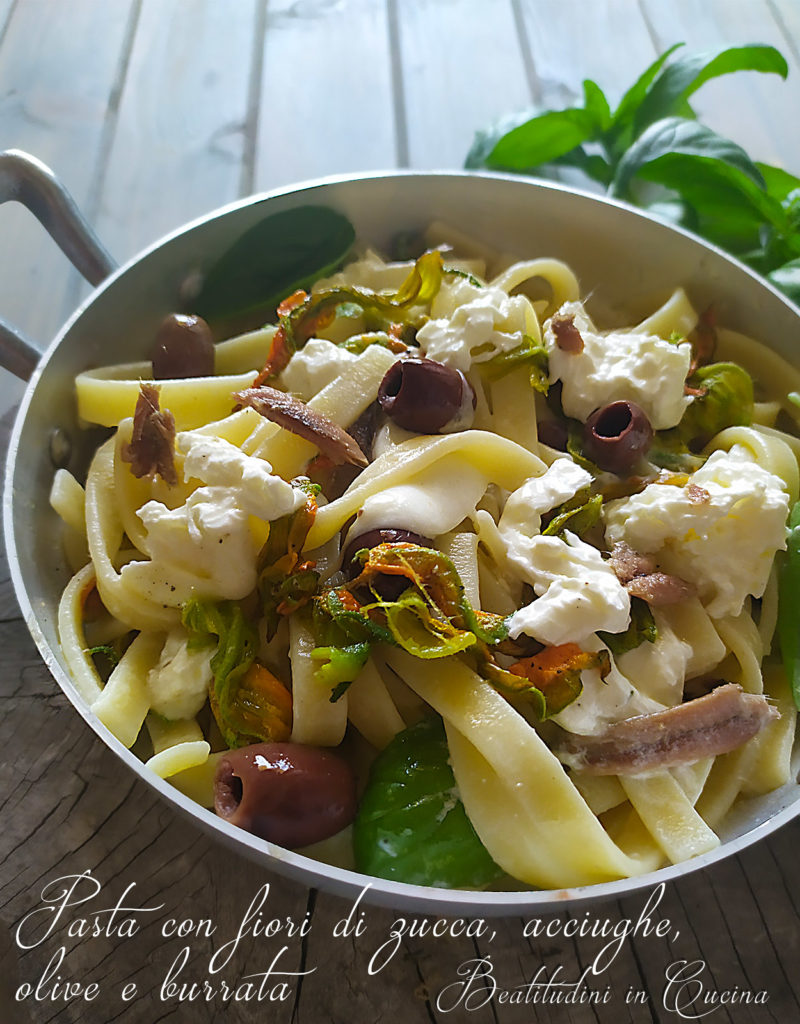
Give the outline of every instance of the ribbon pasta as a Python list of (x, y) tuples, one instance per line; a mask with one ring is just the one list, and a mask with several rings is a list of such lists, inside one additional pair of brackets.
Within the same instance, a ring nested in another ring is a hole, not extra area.
[[(507, 697), (457, 654), (428, 660), (395, 646), (376, 645), (343, 694), (320, 682), (318, 643), (308, 616), (293, 614), (271, 637), (259, 623), (257, 657), (282, 671), (292, 689), (291, 742), (326, 747), (356, 747), (368, 759), (419, 718), (436, 712), (443, 720), (459, 796), (479, 838), (501, 869), (524, 886), (562, 888), (633, 876), (707, 852), (719, 845), (719, 831), (739, 794), (768, 793), (788, 780), (796, 714), (783, 671), (770, 653), (778, 612), (777, 571), (774, 567), (763, 593), (752, 592), (738, 612), (714, 616), (695, 593), (652, 609), (654, 638), (611, 655), (597, 626), (580, 635), (582, 651), (608, 654), (612, 675), (584, 669), (581, 684), (599, 705), (615, 689), (614, 721), (682, 704), (686, 682), (727, 679), (752, 695), (766, 694), (781, 716), (731, 753), (633, 774), (599, 775), (558, 758), (552, 736), (585, 721), (585, 714), (541, 724), (520, 697)], [(251, 407), (234, 409), (231, 394), (250, 387), (277, 331), (268, 326), (217, 345), (214, 377), (161, 381), (160, 403), (173, 413), (180, 434), (174, 456), (178, 482), (170, 487), (156, 474), (136, 478), (127, 459), (140, 383), (151, 371), (145, 362), (87, 370), (76, 379), (78, 415), (85, 422), (116, 429), (96, 451), (83, 486), (64, 470), (55, 476), (50, 503), (63, 521), (74, 575), (64, 590), (57, 619), (63, 653), (76, 688), (93, 713), (122, 743), (139, 751), (149, 768), (207, 807), (213, 805), (213, 775), (227, 747), (207, 708), (187, 707), (169, 719), (151, 691), (172, 638), (182, 639), (181, 611), (192, 597), (228, 598), (215, 583), (214, 566), (187, 553), (164, 566), (145, 507), (176, 515), (201, 497), (201, 489), (220, 485), (185, 473), (190, 445), (203, 441), (286, 483), (307, 474), (319, 451), (313, 442), (262, 417)], [(339, 495), (322, 496), (298, 558), (316, 566), (323, 584), (338, 577), (343, 536), (382, 516), (386, 527), (414, 523), (451, 562), (470, 607), (509, 617), (547, 590), (540, 578), (519, 568), (540, 531), (528, 525), (516, 550), (498, 525), (509, 495), (536, 480), (545, 490), (564, 453), (538, 441), (547, 406), (531, 389), (529, 364), (514, 364), (498, 376), (482, 375), (481, 361), (488, 351), (477, 344), (466, 376), (475, 395), (472, 425), (449, 433), (389, 436), (380, 452)], [(453, 262), (423, 319), (446, 321), (487, 287), (521, 299), (501, 326), (540, 350), (547, 340), (546, 320), (582, 294), (572, 269), (558, 260), (544, 258), (512, 263), (498, 272), (499, 254), (440, 224), (431, 230), (459, 245), (469, 258)], [(786, 383), (800, 392), (800, 375), (772, 352), (732, 331), (720, 331), (720, 351), (759, 376), (770, 401), (759, 402), (752, 426), (729, 426), (713, 435), (700, 457), (734, 452), (773, 478), (792, 504), (800, 494), (800, 440), (776, 427), (780, 409), (797, 413), (785, 399)], [(308, 410), (346, 429), (375, 404), (381, 382), (399, 357), (383, 344), (369, 344), (308, 398)], [(368, 253), (316, 287), (371, 288), (389, 293), (400, 288), (410, 268)], [(686, 339), (701, 320), (684, 290), (678, 287), (657, 311), (620, 334)], [(249, 512), (237, 542), (254, 565), (278, 518)], [(320, 329), (320, 340), (332, 344), (367, 328), (352, 311)], [(122, 638), (127, 646), (105, 680), (92, 658), (99, 645)], [(531, 510), (531, 523), (563, 506), (563, 497)], [(187, 536), (201, 529), (187, 511)], [(321, 845), (318, 856), (328, 858), (335, 844)]]

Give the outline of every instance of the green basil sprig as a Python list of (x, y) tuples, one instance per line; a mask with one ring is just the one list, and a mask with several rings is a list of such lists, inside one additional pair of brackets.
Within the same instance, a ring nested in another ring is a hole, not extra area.
[(786, 78), (789, 69), (783, 55), (771, 45), (752, 44), (724, 49), (718, 52), (675, 55), (682, 44), (677, 44), (658, 57), (625, 93), (614, 111), (598, 84), (588, 79), (583, 84), (583, 104), (558, 111), (531, 111), (505, 119), (478, 133), (465, 162), (468, 168), (482, 167), (558, 178), (566, 167), (581, 172), (590, 188), (600, 186), (610, 195), (633, 202), (694, 231), (739, 256), (795, 301), (800, 301), (800, 179), (779, 168), (754, 162), (741, 147), (698, 122), (689, 100), (706, 81), (738, 71), (774, 73)]
[(483, 846), (467, 816), (457, 790), (454, 776), (448, 760), (449, 754), (444, 728), (440, 719), (431, 717), (398, 734), (376, 759), (354, 823), (354, 851), (357, 869), (368, 874), (408, 883), (453, 888), (482, 888), (503, 874)]
[(323, 206), (307, 205), (273, 214), (258, 222), (241, 236), (206, 272), (201, 289), (194, 301), (192, 311), (211, 321), (237, 316), (270, 321), (279, 302), (298, 289), (307, 287), (317, 279), (334, 271), (345, 259), (355, 241), (355, 231), (349, 220), (337, 211)]

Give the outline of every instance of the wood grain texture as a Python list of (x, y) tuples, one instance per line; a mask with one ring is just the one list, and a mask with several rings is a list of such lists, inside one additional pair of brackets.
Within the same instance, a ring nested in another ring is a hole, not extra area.
[(532, 99), (512, 3), (508, 0), (487, 4), (478, 0), (401, 0), (396, 6), (403, 106), (409, 167), (430, 169), (456, 169), (462, 166), (476, 129), (511, 111), (528, 108)]
[[(27, 149), (56, 170), (81, 206), (86, 206), (94, 183), (117, 72), (128, 37), (133, 0), (115, 0), (107, 5), (88, 0), (72, 0), (68, 5), (47, 0), (28, 0), (15, 5), (0, 45), (0, 148)], [(3, 243), (0, 249), (0, 306), (3, 316), (42, 342), (47, 342), (66, 316), (69, 263), (27, 211), (13, 204), (0, 209)]]
[[(515, 0), (521, 13), (530, 57), (535, 102), (542, 108), (558, 108), (572, 103), (582, 95), (582, 81), (587, 78), (597, 81), (613, 105), (625, 90), (655, 57), (654, 44), (636, 0), (600, 0), (590, 3), (573, 0), (543, 4), (533, 0)], [(554, 22), (561, 26), (561, 31), (554, 31)]]
[[(21, 620), (4, 561), (0, 558), (0, 808), (0, 1023), (5, 1024), (252, 1022), (361, 1024), (398, 1019), (414, 1024), (540, 1024), (670, 1024), (680, 1018), (664, 1004), (665, 968), (676, 961), (704, 961), (706, 989), (768, 991), (767, 1004), (716, 1008), (709, 1020), (734, 1024), (782, 1024), (800, 1019), (800, 982), (796, 970), (800, 885), (797, 863), (800, 821), (719, 866), (668, 885), (654, 918), (672, 921), (670, 937), (637, 936), (624, 942), (609, 969), (588, 981), (593, 989), (613, 991), (613, 1001), (595, 1005), (491, 1003), (450, 1008), (464, 963), (490, 957), (498, 984), (522, 992), (539, 971), (571, 981), (593, 965), (609, 937), (563, 937), (565, 921), (636, 922), (649, 893), (543, 915), (541, 934), (524, 937), (525, 917), (490, 919), (481, 938), (405, 936), (383, 971), (368, 974), (402, 912), (368, 906), (363, 936), (333, 939), (333, 929), (350, 909), (349, 901), (302, 886), (209, 840), (194, 823), (178, 818), (145, 784), (128, 775), (67, 702), (43, 666)], [(792, 57), (790, 83), (748, 81), (729, 110), (735, 78), (704, 89), (702, 112), (749, 147), (765, 145), (798, 170), (797, 132), (784, 130), (796, 101), (799, 22), (796, 1), (641, 0), (512, 0), (482, 5), (466, 0), (68, 0), (0, 0), (0, 144), (27, 147), (53, 164), (93, 214), (120, 257), (187, 217), (247, 191), (321, 174), (405, 164), (459, 166), (474, 131), (494, 116), (530, 102), (554, 105), (576, 97), (583, 77), (597, 78), (613, 99), (665, 44), (682, 37), (695, 48), (764, 38)], [(3, 209), (0, 224), (15, 246), (0, 253), (0, 311), (42, 337), (61, 323), (73, 288), (65, 261), (23, 211)], [(103, 895), (84, 909), (111, 906), (134, 883), (126, 904), (161, 909), (140, 914), (137, 935), (82, 938), (63, 927), (31, 950), (17, 948), (17, 930), (49, 881), (89, 869), (103, 884)], [(161, 988), (171, 964), (188, 943), (192, 954), (179, 980), (217, 983), (263, 972), (286, 945), (278, 969), (312, 972), (292, 982), (288, 999), (277, 1002), (180, 1001)], [(270, 885), (263, 916), (313, 922), (305, 940), (245, 936), (227, 966), (209, 976), (208, 960), (236, 931), (248, 906), (263, 885)], [(61, 944), (66, 950), (62, 976), (102, 986), (95, 1002), (12, 1001), (19, 983), (35, 983)], [(168, 918), (213, 920), (215, 934), (187, 939), (162, 934)], [(127, 1005), (120, 998), (127, 982), (138, 986)], [(0, 449), (7, 441), (9, 418), (0, 422)], [(643, 992), (643, 1001), (625, 1002), (628, 990)]]
[(385, 3), (368, 0), (278, 0), (268, 3), (254, 164), (254, 186), (257, 191), (319, 176), (395, 167), (397, 160), (396, 120), (392, 89), (392, 71), (388, 16)]
[(257, 0), (237, 0), (235, 19), (228, 4), (200, 4), (187, 0), (144, 0), (138, 22), (135, 41), (126, 70), (101, 190), (92, 200), (99, 208), (95, 220), (99, 236), (120, 261), (127, 258), (168, 231), (238, 197), (244, 151), (250, 71), (258, 6)]
[[(779, 76), (744, 73), (709, 82), (697, 93), (693, 103), (700, 117), (721, 134), (743, 145), (754, 159), (782, 166), (796, 174), (800, 172), (800, 134), (786, 127), (796, 122), (800, 91), (800, 64), (796, 47), (787, 46), (786, 35), (773, 16), (770, 0), (691, 0), (676, 7), (668, 7), (657, 0), (644, 0), (643, 9), (659, 52), (675, 42), (683, 41), (691, 51), (715, 51), (721, 47), (756, 42), (772, 44), (785, 53), (790, 69), (789, 78), (784, 82)], [(788, 4), (787, 17), (791, 17), (791, 8), (798, 5)]]

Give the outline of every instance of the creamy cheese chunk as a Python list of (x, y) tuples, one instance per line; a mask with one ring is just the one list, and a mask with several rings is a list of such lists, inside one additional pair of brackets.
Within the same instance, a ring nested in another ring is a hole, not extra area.
[(416, 336), (418, 343), (426, 356), (463, 372), (468, 371), (473, 364), (487, 361), (497, 355), (517, 348), (523, 342), (523, 334), (526, 329), (526, 314), (531, 305), (524, 296), (509, 296), (503, 289), (487, 286), (471, 290), (472, 298), (457, 307), (449, 317), (433, 318), (421, 327)]
[(166, 718), (172, 720), (192, 718), (201, 710), (208, 696), (208, 688), (213, 678), (209, 662), (215, 649), (211, 644), (196, 650), (190, 650), (187, 645), (188, 633), (180, 626), (168, 633), (157, 665), (148, 672), (147, 685), (152, 710)]
[(359, 357), (355, 354), (330, 341), (318, 338), (310, 338), (301, 349), (294, 354), (279, 377), (280, 387), (307, 402), (343, 372)]
[[(243, 598), (254, 588), (256, 581), (255, 561), (259, 549), (250, 529), (248, 513), (238, 506), (236, 494), (223, 487), (202, 487), (193, 492), (184, 504), (173, 510), (156, 501), (147, 502), (137, 513), (148, 531), (143, 547), (154, 563), (162, 566), (164, 580), (168, 581), (174, 568), (195, 578), (200, 596), (237, 600)], [(122, 575), (136, 567), (134, 563), (123, 568)]]
[[(306, 500), (303, 492), (272, 473), (269, 463), (244, 453), (237, 447), (221, 439), (196, 432), (178, 434), (177, 447), (184, 452), (184, 476), (186, 480), (198, 480), (203, 484), (190, 494), (185, 503), (173, 509), (153, 499), (136, 511), (147, 531), (143, 547), (153, 562), (163, 567), (163, 580), (168, 584), (173, 570), (176, 578), (171, 591), (188, 600), (187, 587), (202, 596), (229, 599), (241, 599), (254, 589), (256, 581), (256, 559), (263, 536), (259, 538), (251, 527), (250, 516), (268, 523), (298, 509)], [(123, 568), (122, 574), (140, 572), (133, 564)]]
[[(583, 735), (597, 735), (615, 723), (636, 716), (664, 710), (664, 705), (638, 689), (631, 680), (615, 663), (611, 657), (611, 668), (606, 677), (602, 677), (598, 668), (586, 669), (581, 673), (582, 692), (574, 701), (553, 717), (553, 721), (568, 731)], [(596, 635), (584, 639), (581, 647), (588, 651), (597, 651), (606, 647)]]
[(782, 480), (753, 461), (745, 449), (735, 445), (730, 452), (715, 451), (685, 485), (653, 483), (634, 496), (608, 503), (604, 508), (607, 544), (624, 542), (639, 552), (656, 555), (661, 568), (692, 583), (711, 616), (737, 615), (748, 595), (759, 597), (764, 593), (775, 553), (785, 548), (785, 526), (789, 502)]
[(505, 545), (508, 557), (513, 561), (518, 559), (522, 568), (526, 566), (526, 551), (529, 540), (540, 532), (542, 514), (552, 510), (573, 497), (582, 488), (590, 484), (592, 480), (592, 475), (569, 458), (557, 458), (541, 476), (530, 478), (508, 497), (498, 524), (498, 531)]
[(305, 501), (304, 493), (273, 473), (270, 464), (263, 459), (245, 454), (241, 449), (220, 438), (199, 433), (185, 432), (177, 435), (177, 448), (184, 453), (184, 480), (197, 479), (208, 485), (223, 487), (234, 492), (239, 508), (267, 522), (297, 510)]
[[(547, 645), (556, 645), (568, 642), (580, 643), (596, 631), (621, 632), (628, 627), (630, 616), (630, 597), (597, 549), (567, 531), (563, 540), (553, 536), (536, 536), (529, 541), (524, 565), (527, 579), (532, 583), (537, 599), (514, 613), (508, 619), (509, 634), (513, 639), (524, 633)], [(517, 564), (522, 565), (522, 558), (516, 558)]]
[(579, 352), (564, 351), (559, 347), (550, 321), (545, 325), (544, 340), (548, 352), (551, 383), (560, 380), (562, 384), (562, 406), (566, 415), (584, 422), (593, 411), (617, 400), (628, 400), (640, 406), (656, 431), (677, 426), (691, 399), (684, 394), (684, 384), (691, 363), (691, 347), (688, 342), (674, 343), (652, 335), (626, 331), (599, 334), (579, 301), (563, 304), (557, 315), (571, 316), (583, 340), (583, 350)]

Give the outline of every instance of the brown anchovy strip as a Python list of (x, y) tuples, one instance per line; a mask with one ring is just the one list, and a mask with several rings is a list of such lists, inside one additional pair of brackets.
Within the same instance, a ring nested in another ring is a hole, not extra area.
[(316, 412), (303, 402), (280, 390), (266, 386), (245, 389), (233, 395), (233, 399), (242, 405), (251, 407), (264, 417), (315, 445), (321, 453), (337, 464), (348, 463), (365, 468), (369, 463), (356, 441), (344, 430), (327, 417)]
[(688, 499), (691, 504), (698, 505), (704, 505), (709, 503), (711, 498), (710, 494), (707, 490), (692, 482), (688, 484), (686, 490)]
[(134, 413), (133, 427), (131, 441), (122, 446), (121, 457), (123, 461), (130, 463), (132, 472), (137, 479), (157, 473), (171, 486), (177, 484), (177, 473), (174, 461), (175, 422), (172, 413), (168, 410), (160, 411), (159, 387), (142, 381)]
[(609, 561), (610, 566), (621, 583), (625, 584), (638, 576), (656, 572), (656, 563), (652, 556), (637, 552), (624, 542), (617, 542), (613, 547)]
[(652, 556), (635, 551), (623, 542), (615, 544), (608, 563), (631, 596), (640, 598), (655, 606), (678, 603), (691, 597), (697, 592), (693, 585), (677, 576), (658, 571), (655, 560)]
[(551, 319), (550, 324), (558, 348), (570, 354), (580, 354), (584, 348), (584, 342), (579, 330), (574, 323), (574, 316), (570, 314), (555, 314)]
[(679, 603), (692, 597), (696, 592), (695, 587), (680, 577), (660, 572), (654, 572), (637, 576), (623, 585), (632, 597), (637, 597), (654, 606), (661, 606)]
[(629, 775), (676, 766), (732, 751), (753, 737), (769, 722), (780, 716), (763, 695), (747, 693), (737, 684), (726, 683), (706, 695), (661, 712), (636, 717), (617, 723), (598, 736), (568, 735), (557, 751), (571, 767), (596, 775)]

